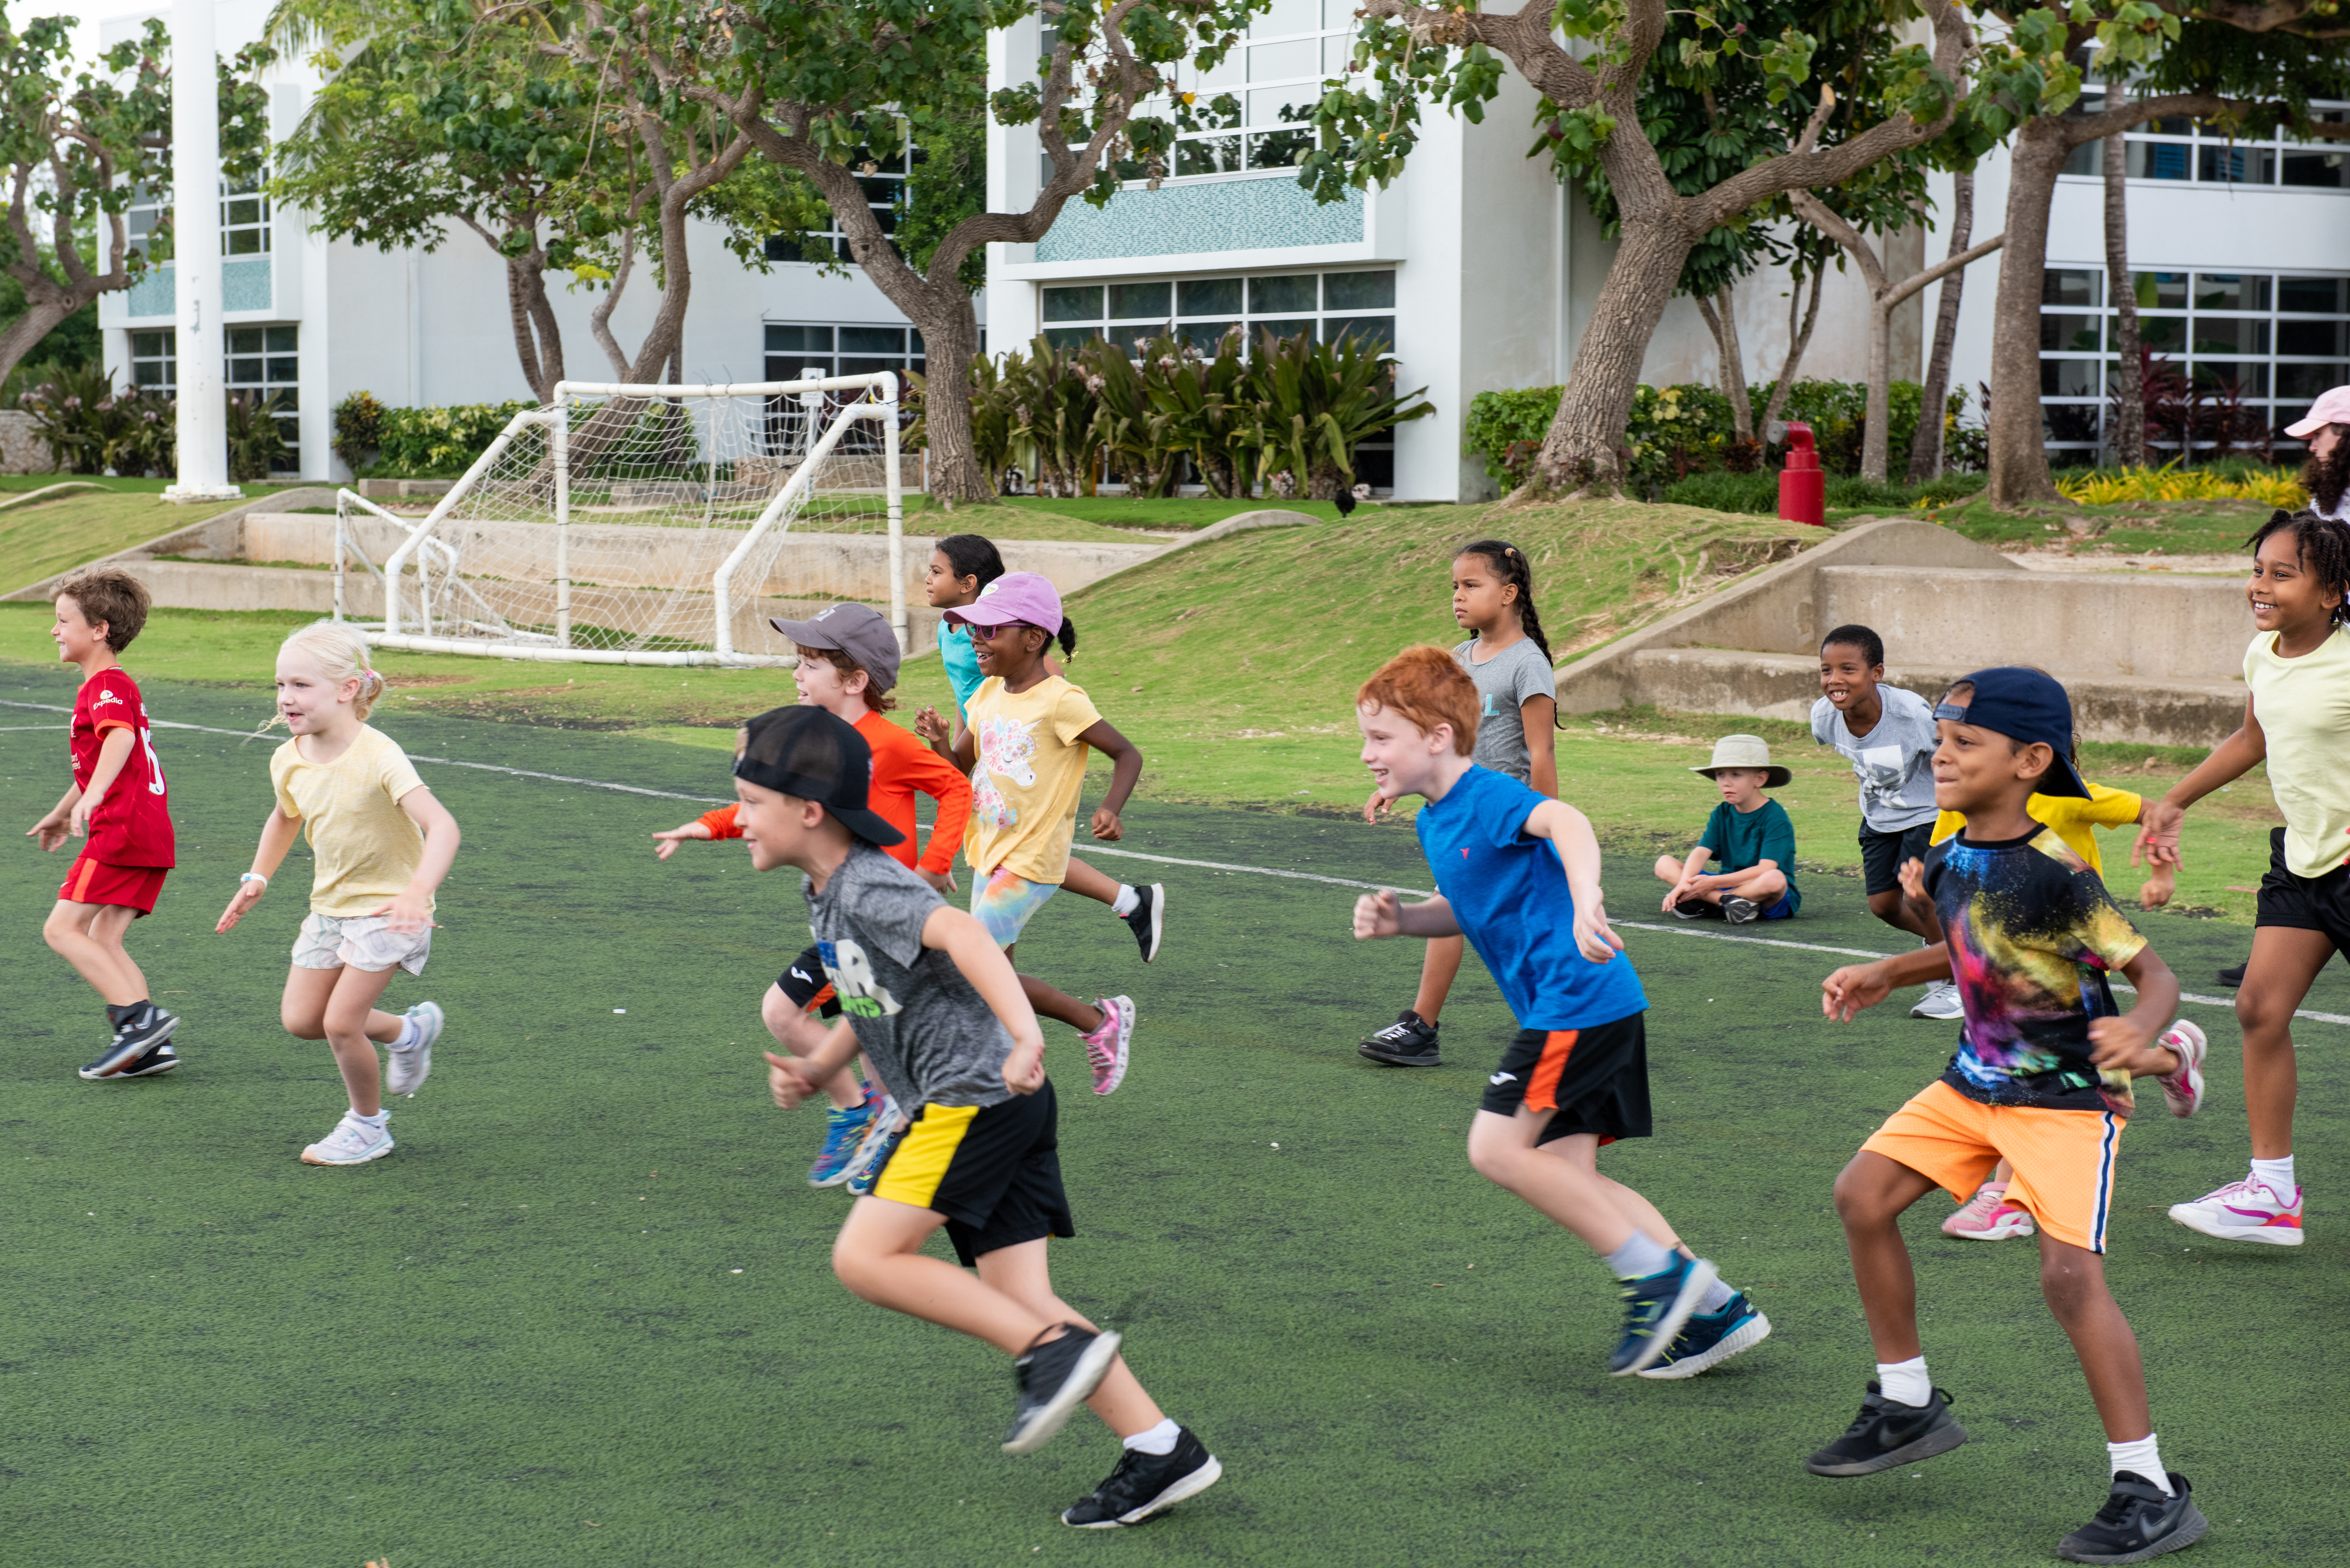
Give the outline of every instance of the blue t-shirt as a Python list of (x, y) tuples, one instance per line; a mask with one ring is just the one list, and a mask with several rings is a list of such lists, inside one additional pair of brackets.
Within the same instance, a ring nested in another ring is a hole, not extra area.
[(974, 648), (967, 628), (941, 623), (939, 633), (939, 644), (942, 661), (955, 694), (958, 707), (967, 712), (970, 700), (982, 681)]
[(1432, 873), (1465, 936), (1489, 969), (1522, 1028), (1578, 1030), (1627, 1017), (1645, 1010), (1645, 995), (1628, 956), (1618, 951), (1602, 965), (1586, 960), (1574, 940), (1575, 907), (1561, 860), (1553, 844), (1522, 831), (1529, 816), (1547, 797), (1503, 774), (1473, 765), (1440, 801), (1428, 801), (1416, 817), (1417, 831)]

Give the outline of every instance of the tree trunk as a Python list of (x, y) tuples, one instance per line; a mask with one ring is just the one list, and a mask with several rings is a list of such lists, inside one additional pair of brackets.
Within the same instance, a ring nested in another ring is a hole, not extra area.
[(924, 414), (929, 444), (928, 482), (931, 496), (948, 510), (959, 503), (985, 504), (995, 498), (972, 439), (970, 366), (982, 351), (972, 297), (967, 291), (924, 291), (925, 309), (921, 317), (909, 314), (921, 332), (929, 370)]
[[(1962, 295), (1965, 268), (1954, 270), (1943, 279), (1938, 303), (1936, 327), (1922, 398), (1920, 417), (1910, 452), (1907, 479), (1913, 486), (1941, 476), (1944, 460), (1944, 427), (1951, 362)], [(1969, 246), (1973, 212), (1974, 175), (1961, 171), (1953, 177), (1953, 214), (1948, 254), (1956, 256)]]
[(540, 404), (552, 403), (555, 386), (566, 378), (561, 334), (546, 293), (544, 277), (545, 252), (536, 250), (526, 255), (506, 258), (511, 324), (516, 350), (525, 377)]
[[(2125, 138), (2116, 133), (2103, 142), (2104, 216), (2108, 291), (2116, 309), (2109, 362), (2116, 365), (2116, 384), (2112, 397), (2114, 425), (2110, 444), (2115, 462), (2126, 468), (2147, 465), (2142, 359), (2135, 290), (2130, 273), (2127, 248), (2126, 152)], [(2107, 109), (2118, 108), (2127, 96), (2126, 76), (2107, 77)]]
[(1742, 345), (1734, 316), (1734, 287), (1723, 287), (1711, 301), (1700, 295), (1694, 300), (1718, 347), (1717, 376), (1719, 388), (1729, 403), (1732, 417), (1734, 439), (1742, 443), (1752, 441), (1754, 430), (1751, 400), (1747, 389)]
[(1804, 306), (1800, 327), (1796, 327), (1801, 286), (1791, 286), (1789, 317), (1790, 346), (1766, 406), (1762, 426), (1766, 431), (1779, 421), (1816, 325), (1825, 276), (1825, 262), (1811, 271), (1808, 305)]
[(56, 298), (43, 299), (33, 297), (29, 290), (26, 309), (0, 333), (0, 380), (4, 380), (36, 347), (78, 306), (71, 306)]
[(1616, 490), (1625, 478), (1622, 447), (1642, 361), (1693, 243), (1674, 211), (1637, 223), (1627, 219), (1621, 245), (1579, 342), (1569, 378), (1536, 461), (1539, 472), (1555, 489)]
[(1995, 308), (1988, 437), (1990, 475), (1984, 497), (2001, 509), (2062, 500), (2051, 479), (2043, 428), (2039, 362), (2039, 318), (2046, 259), (2050, 207), (2058, 177), (2071, 148), (2064, 121), (2043, 116), (2027, 120), (2013, 138), (2010, 160), (2006, 234)]
[(1897, 305), (1882, 292), (1871, 299), (1866, 357), (1866, 385), (1863, 440), (1859, 476), (1865, 483), (1886, 483), (1889, 466), (1889, 342), (1891, 313)]

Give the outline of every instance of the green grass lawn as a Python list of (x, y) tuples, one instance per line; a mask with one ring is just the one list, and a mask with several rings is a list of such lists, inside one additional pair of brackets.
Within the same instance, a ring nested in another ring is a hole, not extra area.
[(1946, 526), (1994, 547), (2060, 547), (2070, 554), (2163, 554), (2178, 556), (2243, 556), (2245, 540), (2268, 518), (2272, 508), (2247, 499), (2127, 503), (2087, 507), (2066, 502), (2032, 505), (2004, 513), (1980, 500), (1961, 503), (1925, 514)]
[[(211, 931), (267, 809), (266, 693), (147, 674), (157, 715), (233, 732), (163, 732), (182, 861), (130, 947), (183, 1025), (179, 1074), (122, 1085), (79, 1083), (103, 1020), (37, 931), (63, 867), (22, 839), (0, 871), (10, 1201), (0, 1214), (11, 1292), (0, 1524), (11, 1561), (53, 1568), (476, 1567), (951, 1568), (1011, 1563), (1271, 1568), (1604, 1562), (2014, 1568), (2039, 1563), (2103, 1501), (2104, 1447), (2072, 1353), (2039, 1301), (2033, 1250), (1941, 1238), (1948, 1199), (1929, 1196), (1909, 1218), (1929, 1356), (1972, 1440), (1930, 1464), (1853, 1482), (1806, 1477), (1800, 1459), (1851, 1418), (1871, 1357), (1828, 1194), (1835, 1172), (1876, 1122), (1940, 1068), (1951, 1032), (1885, 1007), (1841, 1028), (1818, 1018), (1817, 982), (1840, 955), (1694, 935), (1648, 912), (1643, 854), (1608, 857), (1610, 902), (1647, 991), (1657, 1134), (1604, 1155), (1770, 1315), (1775, 1332), (1759, 1349), (1687, 1384), (1607, 1377), (1615, 1292), (1586, 1251), (1467, 1168), (1461, 1137), (1512, 1022), (1472, 958), (1443, 1018), (1448, 1066), (1401, 1074), (1360, 1062), (1351, 1047), (1409, 997), (1418, 950), (1347, 936), (1351, 888), (1107, 855), (1096, 864), (1168, 887), (1169, 947), (1149, 969), (1098, 906), (1057, 898), (1023, 939), (1022, 966), (1058, 983), (1133, 995), (1143, 1019), (1127, 1085), (1097, 1100), (1066, 1030), (1048, 1036), (1077, 1238), (1054, 1245), (1055, 1282), (1076, 1307), (1124, 1331), (1138, 1374), (1224, 1461), (1222, 1484), (1142, 1531), (1080, 1536), (1054, 1518), (1109, 1469), (1115, 1446), (1088, 1415), (1027, 1459), (997, 1451), (1012, 1391), (1001, 1355), (848, 1297), (826, 1264), (846, 1200), (804, 1185), (822, 1118), (773, 1109), (761, 1077), (758, 995), (806, 936), (797, 877), (753, 875), (738, 846), (694, 846), (661, 864), (644, 836), (700, 805), (421, 761), (465, 833), (425, 977), (394, 981), (390, 1006), (438, 1000), (451, 1019), (423, 1093), (394, 1105), (395, 1154), (353, 1170), (298, 1164), (343, 1104), (326, 1048), (284, 1035), (276, 1007), (301, 903), (301, 857), (236, 932)], [(2213, 1042), (2207, 1114), (2177, 1123), (2149, 1092), (2128, 1132), (2107, 1269), (2142, 1345), (2163, 1449), (2214, 1522), (2194, 1563), (2316, 1568), (2350, 1550), (2332, 1384), (2306, 1355), (2214, 1354), (2215, 1345), (2296, 1345), (2335, 1312), (2345, 1233), (2317, 1184), (2301, 1251), (2204, 1244), (2160, 1212), (2239, 1171), (2244, 1153), (2237, 1038), (2227, 1007), (2195, 1006)], [(1123, 847), (1138, 854), (1424, 888), (1426, 868), (1402, 828), (1142, 799)], [(395, 709), (380, 722), (412, 753), (706, 797), (725, 792), (723, 753), (635, 737)], [(1818, 877), (1772, 942), (1893, 951), (1848, 878)], [(2350, 1090), (2323, 1066), (2350, 1031), (2303, 1029), (2302, 1154), (2328, 1170)], [(63, 732), (0, 729), (0, 785), (27, 824), (60, 788)], [(2143, 923), (2193, 990), (2243, 951), (2241, 930), (2158, 914)], [(67, 701), (66, 671), (12, 664), (0, 698)], [(1590, 739), (1646, 764), (1650, 795), (1679, 754), (1663, 742)], [(2334, 968), (2310, 1005), (2350, 1013), (2350, 977)]]

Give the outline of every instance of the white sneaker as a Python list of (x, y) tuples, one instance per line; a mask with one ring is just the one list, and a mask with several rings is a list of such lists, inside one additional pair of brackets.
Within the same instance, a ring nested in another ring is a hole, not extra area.
[(387, 1053), (386, 1093), (412, 1097), (431, 1073), (432, 1049), (445, 1026), (445, 1014), (437, 1003), (428, 1001), (408, 1010), (405, 1017), (411, 1023), (418, 1038), (414, 1046), (391, 1048)]
[(2192, 1116), (2200, 1108), (2205, 1099), (2205, 1081), (2201, 1069), (2208, 1052), (2208, 1041), (2199, 1027), (2184, 1019), (2177, 1021), (2158, 1037), (2157, 1044), (2174, 1050), (2181, 1064), (2175, 1073), (2158, 1076), (2171, 1115), (2180, 1117)]
[(302, 1162), (323, 1166), (347, 1166), (370, 1161), (389, 1154), (395, 1146), (388, 1129), (388, 1116), (383, 1127), (371, 1126), (348, 1111), (328, 1137), (301, 1150)]
[(1909, 1011), (1912, 1018), (1945, 1021), (1959, 1020), (1964, 1017), (1962, 1002), (1958, 989), (1953, 981), (1946, 980), (1930, 983), (1924, 995)]
[(2297, 1187), (2288, 1200), (2259, 1182), (2247, 1179), (2230, 1183), (2198, 1199), (2170, 1207), (2168, 1217), (2191, 1230), (2214, 1238), (2288, 1246), (2303, 1244), (2303, 1194)]

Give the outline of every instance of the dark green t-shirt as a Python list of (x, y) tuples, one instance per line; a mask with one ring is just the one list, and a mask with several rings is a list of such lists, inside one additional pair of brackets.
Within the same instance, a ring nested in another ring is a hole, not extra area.
[(1789, 879), (1785, 896), (1791, 915), (1800, 909), (1800, 894), (1794, 881), (1795, 841), (1791, 820), (1777, 801), (1766, 798), (1755, 811), (1741, 814), (1725, 800), (1715, 807), (1698, 843), (1711, 851), (1710, 874), (1745, 870), (1768, 858)]

